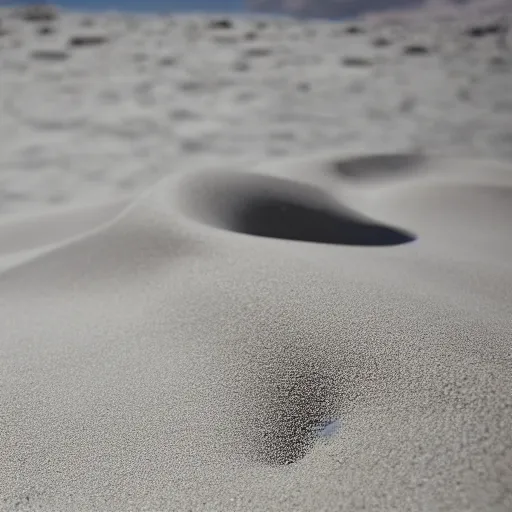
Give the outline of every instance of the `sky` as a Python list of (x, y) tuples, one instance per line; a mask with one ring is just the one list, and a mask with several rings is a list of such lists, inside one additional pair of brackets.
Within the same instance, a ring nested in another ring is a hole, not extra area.
[[(194, 11), (217, 12), (240, 12), (244, 10), (244, 0), (54, 0), (46, 2), (66, 8), (75, 9), (83, 11), (96, 10), (110, 10), (112, 9), (126, 11)], [(6, 2), (10, 4), (20, 5), (30, 3), (37, 3), (36, 1), (22, 0)], [(0, 0), (0, 4), (4, 2)]]

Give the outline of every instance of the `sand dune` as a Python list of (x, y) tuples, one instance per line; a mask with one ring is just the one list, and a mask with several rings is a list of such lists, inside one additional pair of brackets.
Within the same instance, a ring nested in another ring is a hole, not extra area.
[[(358, 183), (337, 175), (338, 184), (327, 187), (323, 173), (329, 165), (309, 167), (310, 180), (318, 179), (318, 187), (250, 171), (180, 173), (162, 182), (121, 212), (114, 206), (109, 221), (98, 215), (96, 227), (44, 251), (4, 270), (1, 280), (4, 372), (2, 493), (7, 510), (26, 494), (26, 507), (93, 509), (306, 510), (322, 506), (338, 510), (402, 508), (472, 510), (507, 510), (509, 503), (511, 423), (510, 288), (512, 245), (510, 234), (512, 174), (508, 165), (440, 158), (411, 168), (407, 178)], [(343, 205), (352, 188), (361, 211), (356, 213)], [(369, 157), (348, 161), (346, 167), (365, 169)], [(59, 220), (42, 218), (39, 226), (59, 226)]]
[[(1, 127), (4, 215), (0, 222), (0, 510), (333, 511), (510, 511), (512, 507), (512, 164), (502, 143), (510, 126), (493, 102), (506, 100), (505, 71), (489, 73), (481, 68), (495, 47), (481, 38), (437, 40), (432, 26), (422, 33), (430, 48), (424, 55), (404, 55), (403, 48), (419, 36), (397, 36), (366, 66), (344, 66), (338, 38), (343, 37), (345, 55), (362, 55), (382, 28), (338, 33), (345, 26), (245, 19), (209, 25), (205, 19), (119, 18), (105, 15), (91, 21), (109, 42), (66, 47), (70, 59), (43, 60), (25, 52), (29, 35), (17, 49), (10, 38), (5, 46)], [(472, 72), (478, 77), (462, 107), (454, 92), (460, 76), (466, 84)], [(76, 14), (62, 15), (58, 30), (76, 36), (81, 17)], [(30, 22), (7, 18), (9, 31), (20, 34)], [(219, 30), (232, 32), (238, 43), (211, 39)], [(256, 29), (258, 45), (244, 33)], [(229, 67), (234, 63), (246, 62), (246, 70)], [(413, 90), (417, 99), (404, 106)], [(196, 46), (186, 53), (185, 40)]]

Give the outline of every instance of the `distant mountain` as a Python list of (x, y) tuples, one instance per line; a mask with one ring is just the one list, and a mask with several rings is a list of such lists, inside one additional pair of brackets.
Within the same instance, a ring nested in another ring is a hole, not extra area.
[(432, 6), (436, 7), (443, 6), (458, 7), (469, 6), (474, 3), (483, 4), (498, 4), (512, 8), (512, 0), (247, 0), (248, 9), (253, 12), (287, 14), (302, 17), (314, 17), (338, 19), (343, 18), (350, 18), (368, 13), (428, 7)]
[(248, 0), (248, 6), (250, 10), (254, 12), (269, 12), (294, 15), (306, 17), (318, 17), (341, 18), (356, 16), (367, 12), (380, 11), (390, 9), (398, 9), (421, 6), (426, 0)]

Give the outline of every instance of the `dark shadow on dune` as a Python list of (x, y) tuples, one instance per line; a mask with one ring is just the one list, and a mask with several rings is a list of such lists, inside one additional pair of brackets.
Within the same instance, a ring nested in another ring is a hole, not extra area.
[(201, 178), (195, 178), (182, 189), (180, 194), (184, 212), (204, 224), (232, 232), (261, 237), (314, 243), (361, 246), (389, 246), (407, 243), (415, 240), (415, 236), (401, 229), (390, 227), (368, 218), (346, 207), (321, 189), (285, 179), (237, 173), (215, 175), (211, 173)]
[[(363, 350), (359, 354), (344, 344), (344, 339), (324, 340), (323, 349), (326, 353), (318, 353), (319, 346), (316, 327), (311, 330), (300, 323), (290, 326), (286, 320), (280, 328), (275, 322), (268, 328), (262, 324), (258, 331), (251, 334), (251, 346), (245, 348), (236, 364), (237, 370), (233, 375), (233, 398), (236, 405), (235, 419), (237, 443), (240, 456), (258, 464), (277, 467), (299, 462), (318, 447), (346, 435), (345, 423), (349, 425), (354, 410), (360, 401), (365, 399), (380, 382), (378, 361)], [(283, 317), (293, 321), (295, 314), (288, 316), (283, 310)], [(258, 338), (262, 334), (266, 341), (261, 345)], [(262, 350), (263, 346), (270, 348), (271, 341), (273, 350)]]
[(268, 383), (260, 390), (264, 397), (266, 403), (259, 415), (259, 425), (254, 425), (252, 438), (255, 448), (253, 453), (257, 461), (274, 466), (288, 465), (296, 462), (303, 458), (311, 449), (316, 441), (321, 438), (320, 431), (327, 424), (331, 423), (335, 406), (335, 385), (324, 375), (318, 371), (307, 370), (303, 368), (295, 371), (284, 378)]
[(482, 38), (488, 36), (496, 35), (507, 31), (507, 27), (506, 23), (488, 23), (490, 24), (474, 25), (468, 28), (465, 32), (466, 35), (473, 38)]
[(399, 153), (397, 154), (379, 154), (367, 156), (363, 156), (334, 163), (333, 168), (335, 174), (346, 179), (355, 180), (385, 179), (389, 178), (406, 176), (418, 172), (418, 168), (426, 161), (426, 157), (418, 153)]
[(329, 244), (335, 244), (369, 246), (382, 246), (403, 244), (414, 240), (413, 236), (399, 230), (360, 219), (347, 210), (333, 211), (293, 201), (269, 197), (253, 197), (234, 214), (226, 227), (237, 232), (264, 237)]

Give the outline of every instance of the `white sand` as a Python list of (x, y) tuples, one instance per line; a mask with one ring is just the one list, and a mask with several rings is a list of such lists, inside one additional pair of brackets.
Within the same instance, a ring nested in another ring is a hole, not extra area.
[[(3, 15), (0, 57), (0, 214), (0, 510), (89, 511), (508, 511), (512, 510), (512, 102), (511, 53), (495, 36), (469, 37), (462, 34), (473, 22), (462, 18), (435, 23), (428, 16), (410, 17), (405, 22), (369, 20), (362, 34), (346, 34), (344, 25), (275, 20), (258, 29), (254, 19), (235, 19), (233, 29), (210, 29), (206, 18), (127, 17), (116, 14), (89, 16), (67, 13), (52, 23), (54, 34), (36, 35), (38, 25)], [(108, 37), (106, 44), (67, 47), (70, 37)], [(389, 46), (371, 45), (377, 36), (389, 38)]]

